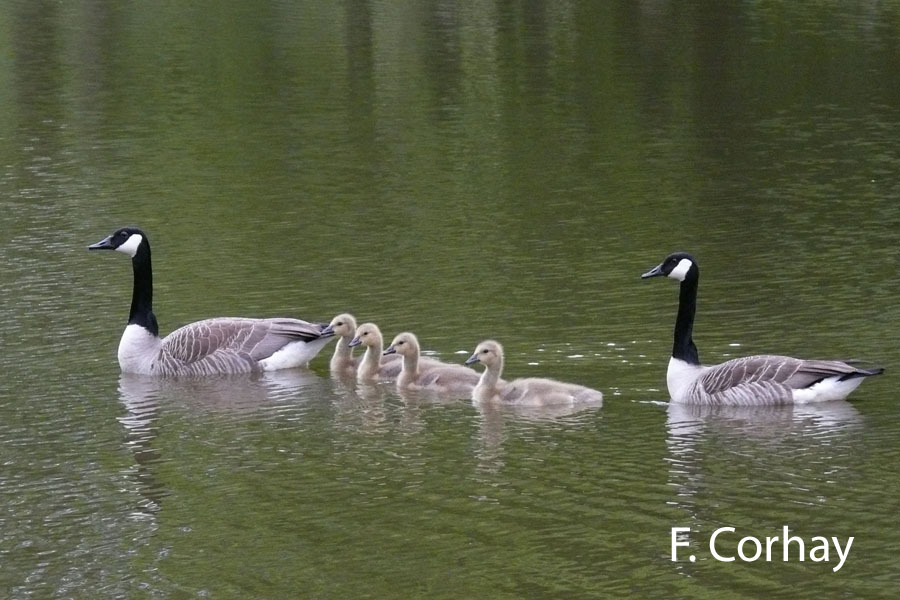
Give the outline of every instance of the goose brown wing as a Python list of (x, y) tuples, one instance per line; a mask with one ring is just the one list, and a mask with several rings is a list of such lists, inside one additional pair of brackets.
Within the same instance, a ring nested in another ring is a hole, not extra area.
[(289, 343), (298, 341), (309, 342), (320, 338), (323, 326), (296, 319), (279, 318), (263, 319), (256, 322), (253, 333), (247, 340), (247, 345), (252, 344), (252, 349), (248, 349), (251, 356), (256, 360), (261, 360), (270, 356)]
[(178, 329), (165, 338), (162, 351), (173, 361), (186, 366), (202, 361), (218, 354), (233, 355), (256, 361), (266, 358), (289, 343), (296, 341), (310, 341), (320, 337), (321, 326), (294, 319), (265, 319), (231, 318), (224, 317), (199, 321)]
[(859, 369), (840, 361), (808, 360), (803, 360), (797, 370), (785, 383), (795, 389), (807, 387), (825, 378), (830, 377), (856, 374), (860, 373)]
[(707, 369), (697, 381), (697, 386), (708, 394), (716, 394), (744, 384), (766, 382), (785, 385), (794, 377), (805, 361), (789, 357), (772, 355), (758, 355), (734, 359)]
[(761, 380), (741, 383), (726, 389), (719, 390), (713, 393), (694, 393), (695, 403), (703, 405), (736, 406), (784, 405), (793, 403), (793, 394), (791, 388), (784, 384), (773, 380)]
[(793, 401), (792, 390), (806, 388), (825, 378), (857, 373), (858, 369), (839, 361), (804, 360), (778, 355), (758, 355), (734, 359), (709, 368), (694, 384), (694, 395), (702, 402), (728, 405), (773, 404), (789, 403)]

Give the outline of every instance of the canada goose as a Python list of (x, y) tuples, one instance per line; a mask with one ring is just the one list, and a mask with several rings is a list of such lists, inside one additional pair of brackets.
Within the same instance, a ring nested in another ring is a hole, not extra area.
[(884, 369), (859, 369), (841, 361), (807, 360), (775, 355), (761, 355), (738, 358), (713, 366), (701, 366), (697, 349), (692, 339), (699, 279), (699, 270), (696, 260), (689, 254), (678, 252), (669, 255), (661, 264), (642, 275), (642, 279), (664, 276), (680, 281), (679, 305), (675, 327), (673, 349), (667, 372), (667, 387), (673, 402), (699, 404), (745, 405), (805, 403), (845, 399), (861, 382), (864, 377), (880, 374)]
[(324, 324), (316, 324), (296, 319), (282, 318), (259, 319), (222, 317), (203, 320), (183, 326), (160, 339), (157, 321), (152, 311), (152, 275), (150, 245), (146, 233), (132, 226), (118, 229), (108, 237), (88, 247), (92, 250), (115, 250), (131, 256), (133, 271), (133, 292), (129, 319), (118, 348), (118, 361), (123, 372), (150, 375), (207, 375), (269, 371), (306, 365), (332, 337), (323, 333)]
[(383, 356), (383, 337), (379, 328), (373, 323), (364, 323), (357, 328), (350, 344), (351, 348), (363, 344), (366, 348), (365, 353), (357, 368), (357, 381), (375, 381), (381, 379), (396, 379), (401, 370), (400, 355)]
[(497, 402), (522, 406), (543, 406), (582, 403), (602, 403), (602, 392), (579, 385), (561, 382), (555, 380), (542, 378), (523, 378), (505, 382), (500, 378), (504, 364), (504, 356), (502, 344), (492, 340), (487, 340), (478, 344), (472, 356), (465, 361), (466, 366), (480, 361), (485, 367), (471, 398), (476, 402)]
[(348, 313), (336, 315), (322, 333), (324, 335), (332, 334), (338, 337), (334, 353), (330, 361), (330, 370), (333, 374), (351, 376), (356, 372), (357, 362), (352, 356), (353, 350), (350, 343), (354, 336), (357, 327), (355, 317)]
[(435, 361), (426, 362), (420, 360), (420, 348), (418, 340), (414, 334), (406, 332), (397, 335), (388, 348), (384, 351), (385, 355), (396, 353), (402, 356), (402, 368), (397, 380), (398, 387), (405, 389), (423, 389), (447, 393), (469, 394), (479, 380), (477, 374), (470, 370), (457, 365), (452, 365)]

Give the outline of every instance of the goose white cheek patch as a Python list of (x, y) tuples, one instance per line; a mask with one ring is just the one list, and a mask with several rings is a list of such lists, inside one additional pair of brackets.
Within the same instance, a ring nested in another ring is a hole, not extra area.
[(692, 261), (686, 258), (682, 258), (679, 262), (677, 266), (669, 273), (668, 277), (675, 279), (679, 281), (684, 281), (685, 277), (692, 266), (693, 265)]
[(138, 234), (132, 234), (127, 241), (116, 248), (116, 251), (122, 252), (127, 254), (133, 258), (136, 254), (139, 247), (144, 237)]

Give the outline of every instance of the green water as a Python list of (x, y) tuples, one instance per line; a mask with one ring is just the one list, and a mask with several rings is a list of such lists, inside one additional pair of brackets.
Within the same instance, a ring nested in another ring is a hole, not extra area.
[[(894, 597), (899, 585), (897, 511), (900, 435), (893, 380), (900, 367), (898, 254), (900, 179), (900, 3), (426, 2), (61, 3), (38, 0), (0, 4), (0, 596), (12, 598), (751, 598)], [(329, 377), (327, 348), (308, 371), (190, 381), (159, 381), (120, 376), (115, 351), (128, 311), (131, 277), (126, 257), (85, 248), (126, 223), (143, 227), (153, 243), (157, 315), (163, 332), (208, 316), (293, 316), (324, 321), (345, 310), (378, 323), (386, 334), (415, 330), (429, 353), (461, 363), (482, 338), (504, 342), (508, 376), (548, 376), (596, 387), (607, 395), (603, 408), (572, 412), (479, 410), (468, 402), (397, 394), (391, 386), (359, 387)], [(859, 360), (888, 369), (844, 402), (811, 407), (700, 411), (666, 405), (665, 374), (677, 299), (675, 283), (638, 277), (676, 248), (694, 252), (703, 271), (695, 339), (706, 363), (758, 352)], [(704, 544), (713, 530), (730, 525), (739, 535), (778, 536), (785, 525), (800, 536), (855, 537), (846, 564), (802, 562), (717, 563)], [(693, 546), (670, 561), (671, 527), (691, 527)]]

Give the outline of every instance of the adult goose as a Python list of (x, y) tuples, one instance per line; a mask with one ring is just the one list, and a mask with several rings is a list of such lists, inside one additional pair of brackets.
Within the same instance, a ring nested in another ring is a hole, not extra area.
[(699, 270), (696, 260), (688, 253), (678, 252), (670, 255), (659, 265), (642, 275), (642, 279), (660, 276), (668, 277), (680, 282), (679, 304), (674, 333), (674, 344), (667, 372), (667, 387), (672, 400), (679, 403), (711, 405), (764, 405), (818, 402), (845, 399), (866, 377), (881, 374), (883, 369), (861, 369), (840, 361), (808, 360), (776, 355), (761, 355), (738, 358), (714, 366), (702, 366), (692, 336), (699, 280)]
[(543, 378), (521, 378), (506, 382), (501, 379), (504, 362), (504, 352), (501, 344), (492, 340), (487, 340), (478, 344), (472, 356), (465, 361), (466, 366), (478, 362), (482, 363), (485, 369), (472, 393), (472, 398), (474, 402), (489, 403), (493, 402), (519, 406), (545, 406), (590, 403), (597, 404), (602, 403), (602, 392), (584, 386)]
[(133, 270), (133, 292), (129, 319), (118, 348), (118, 361), (123, 372), (150, 375), (209, 375), (269, 371), (306, 365), (332, 337), (322, 333), (325, 325), (288, 318), (274, 318), (264, 319), (223, 317), (208, 319), (185, 325), (161, 339), (156, 318), (152, 311), (152, 274), (150, 245), (146, 234), (138, 228), (125, 227), (87, 248), (91, 250), (116, 250), (131, 257)]
[(469, 395), (478, 381), (478, 376), (475, 372), (460, 365), (447, 364), (434, 360), (420, 360), (420, 346), (417, 338), (413, 333), (405, 332), (397, 335), (388, 348), (384, 350), (384, 355), (399, 354), (402, 358), (402, 364), (400, 373), (397, 379), (397, 386), (401, 389), (421, 389), (448, 394), (460, 394)]

